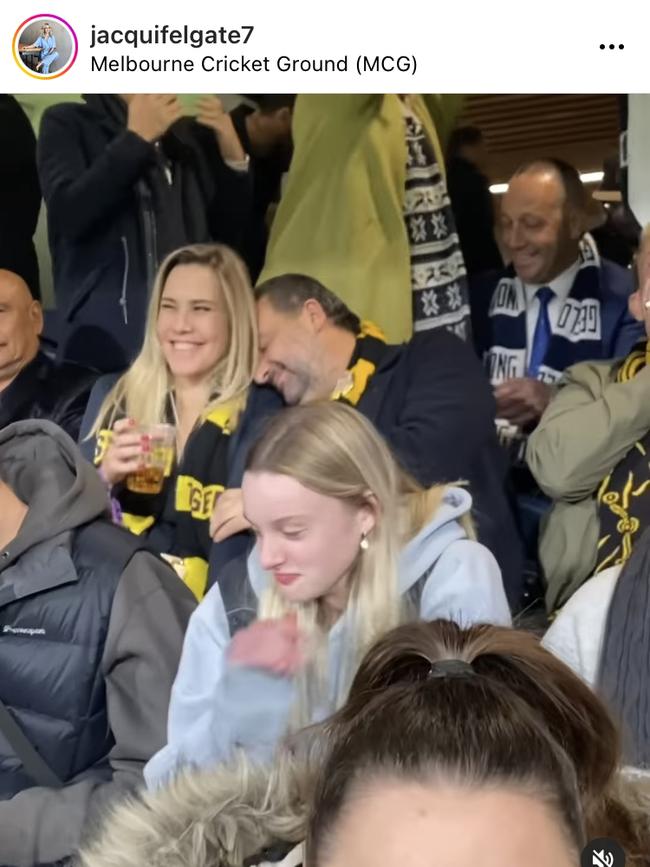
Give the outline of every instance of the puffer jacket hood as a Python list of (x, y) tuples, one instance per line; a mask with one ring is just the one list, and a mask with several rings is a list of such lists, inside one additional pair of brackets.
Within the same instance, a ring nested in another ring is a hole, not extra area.
[(28, 420), (14, 423), (0, 430), (0, 478), (28, 507), (28, 512), (17, 536), (7, 547), (0, 559), (0, 573), (8, 567), (27, 550), (42, 542), (52, 539), (67, 531), (71, 531), (101, 516), (109, 516), (109, 501), (106, 487), (93, 466), (86, 462), (73, 440), (54, 423), (43, 420)]

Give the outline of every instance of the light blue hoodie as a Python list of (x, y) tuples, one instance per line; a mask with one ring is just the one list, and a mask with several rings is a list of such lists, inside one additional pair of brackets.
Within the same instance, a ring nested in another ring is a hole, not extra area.
[[(150, 789), (163, 783), (180, 768), (189, 765), (204, 767), (224, 762), (235, 747), (243, 748), (258, 760), (268, 758), (287, 730), (290, 712), (295, 698), (293, 679), (275, 676), (262, 670), (229, 665), (226, 656), (230, 635), (227, 616), (219, 587), (214, 585), (192, 616), (186, 636), (180, 665), (172, 692), (168, 721), (168, 744), (150, 760), (143, 773)], [(405, 594), (420, 581), (419, 616), (421, 620), (452, 619), (464, 627), (478, 622), (510, 626), (511, 618), (498, 565), (490, 551), (479, 543), (469, 539), (458, 519), (471, 511), (471, 495), (464, 489), (450, 487), (432, 520), (405, 547), (400, 556), (398, 571), (401, 595)], [(323, 709), (323, 716), (334, 710), (339, 678), (343, 673), (346, 648), (349, 644), (350, 618), (345, 613), (329, 632), (329, 707)], [(248, 576), (258, 599), (271, 579), (261, 568), (256, 547), (248, 559)]]

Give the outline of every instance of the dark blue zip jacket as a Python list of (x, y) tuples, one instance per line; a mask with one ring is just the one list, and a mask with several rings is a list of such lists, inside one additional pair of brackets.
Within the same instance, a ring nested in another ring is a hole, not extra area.
[(87, 95), (85, 104), (62, 103), (49, 108), (42, 118), (38, 144), (38, 168), (48, 215), (48, 228), (53, 266), (60, 357), (108, 372), (124, 369), (137, 353), (142, 341), (148, 298), (158, 265), (169, 251), (188, 243), (220, 241), (240, 249), (252, 198), (249, 174), (232, 170), (222, 161), (213, 131), (186, 118), (176, 123), (155, 146), (126, 129), (126, 103), (113, 95)]

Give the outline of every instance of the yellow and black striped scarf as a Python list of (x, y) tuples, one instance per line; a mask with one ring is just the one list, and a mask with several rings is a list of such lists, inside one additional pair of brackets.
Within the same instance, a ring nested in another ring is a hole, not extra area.
[[(209, 522), (217, 496), (226, 488), (228, 466), (227, 457), (229, 436), (236, 427), (243, 401), (238, 398), (230, 403), (219, 406), (204, 414), (200, 423), (190, 435), (179, 464), (171, 458), (165, 473), (166, 480), (160, 493), (155, 495), (134, 493), (121, 484), (112, 491), (119, 504), (121, 523), (137, 536), (150, 531), (159, 520), (168, 521), (173, 527), (174, 542), (172, 551), (162, 551), (199, 600), (203, 597), (206, 588), (210, 547)], [(95, 466), (101, 464), (112, 435), (111, 430), (102, 430), (98, 433), (95, 454)]]
[(341, 400), (353, 406), (357, 405), (361, 399), (384, 354), (386, 347), (386, 341), (383, 332), (375, 325), (368, 321), (363, 321), (357, 338), (355, 348), (348, 370), (331, 395), (331, 400)]
[[(596, 573), (609, 567), (625, 563), (631, 555), (634, 544), (646, 528), (650, 526), (650, 431), (631, 448), (625, 456), (603, 481), (597, 495), (600, 523), (600, 533)], [(645, 340), (635, 347), (622, 364), (617, 374), (616, 382), (623, 383), (631, 380), (650, 362), (650, 345)]]

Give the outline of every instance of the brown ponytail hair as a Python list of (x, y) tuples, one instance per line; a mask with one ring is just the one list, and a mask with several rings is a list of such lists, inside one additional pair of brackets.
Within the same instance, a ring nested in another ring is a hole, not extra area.
[[(449, 776), (477, 786), (497, 783), (515, 788), (546, 802), (553, 810), (576, 854), (590, 838), (613, 837), (626, 849), (629, 865), (650, 867), (650, 824), (639, 805), (633, 806), (618, 776), (620, 757), (617, 730), (601, 701), (571, 670), (545, 650), (534, 635), (488, 625), (463, 629), (448, 621), (399, 626), (375, 644), (366, 655), (353, 682), (348, 702), (328, 723), (329, 743), (326, 761), (319, 774), (308, 833), (308, 864), (318, 867), (339, 813), (360, 781), (378, 775), (421, 780)], [(465, 673), (431, 677), (432, 665), (450, 659), (466, 662)]]

